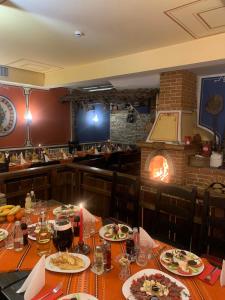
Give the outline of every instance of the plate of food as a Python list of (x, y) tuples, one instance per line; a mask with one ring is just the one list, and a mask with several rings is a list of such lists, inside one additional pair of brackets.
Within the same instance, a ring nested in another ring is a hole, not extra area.
[(97, 298), (92, 295), (85, 293), (73, 293), (75, 294), (70, 294), (62, 297), (58, 299), (61, 300), (98, 300)]
[(126, 280), (122, 287), (122, 291), (125, 298), (131, 300), (156, 299), (171, 299), (190, 300), (190, 293), (186, 286), (176, 279), (169, 275), (161, 271), (154, 269), (145, 269), (138, 272)]
[(133, 231), (132, 230), (129, 226), (122, 224), (109, 224), (100, 228), (99, 233), (100, 237), (104, 238), (105, 240), (112, 241), (123, 241), (127, 239), (129, 231)]
[(0, 229), (0, 241), (5, 240), (3, 239), (7, 238), (8, 235), (8, 231), (4, 229)]
[(204, 267), (204, 264), (200, 257), (188, 251), (179, 249), (170, 249), (172, 250), (167, 250), (163, 252), (160, 256), (160, 261), (161, 263), (166, 269), (175, 274), (183, 276), (194, 276), (199, 274), (203, 271)]
[[(32, 240), (36, 241), (36, 236), (39, 232), (40, 228), (37, 223), (32, 223), (34, 224), (28, 225), (28, 238)], [(53, 227), (55, 223), (55, 221), (53, 220), (49, 220), (47, 225), (49, 230), (49, 231), (53, 231)]]
[(77, 273), (81, 272), (85, 270), (89, 267), (90, 263), (90, 259), (86, 256), (81, 254), (65, 252), (58, 252), (47, 257), (45, 261), (45, 268), (50, 271), (61, 273)]
[(65, 205), (67, 204), (54, 208), (56, 209), (53, 209), (53, 214), (56, 215), (60, 213), (64, 213), (68, 214), (76, 212), (80, 210), (80, 207), (78, 206), (73, 205), (69, 204)]

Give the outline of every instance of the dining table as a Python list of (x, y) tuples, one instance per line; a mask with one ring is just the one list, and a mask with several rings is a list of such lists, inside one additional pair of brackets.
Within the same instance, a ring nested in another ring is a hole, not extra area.
[[(117, 258), (124, 254), (126, 250), (126, 246), (125, 242), (116, 242), (111, 242), (112, 264), (112, 269), (99, 276), (91, 271), (91, 267), (82, 272), (69, 274), (53, 272), (45, 269), (46, 282), (43, 291), (48, 290), (54, 287), (60, 282), (62, 283), (62, 290), (64, 295), (81, 292), (90, 294), (101, 300), (121, 300), (125, 299), (122, 292), (122, 288), (124, 281), (119, 278), (120, 267)], [(219, 280), (213, 285), (211, 285), (201, 280), (196, 276), (186, 277), (173, 274), (166, 270), (160, 263), (160, 253), (166, 249), (172, 249), (173, 247), (167, 244), (157, 241), (158, 247), (152, 249), (147, 265), (143, 267), (138, 266), (135, 262), (130, 264), (130, 274), (132, 275), (143, 269), (154, 269), (162, 271), (178, 280), (186, 286), (190, 293), (190, 300), (225, 300), (225, 287), (221, 287)], [(29, 244), (24, 247), (22, 251), (18, 252), (6, 249), (3, 245), (0, 249), (0, 274), (13, 271), (20, 272), (32, 269), (40, 258), (37, 253), (37, 248), (36, 241), (29, 240)], [(98, 245), (102, 244), (102, 239), (99, 235), (99, 230), (102, 225), (102, 220), (99, 216), (96, 220), (96, 232), (89, 238), (85, 239), (85, 243), (89, 245), (91, 250), (88, 256), (93, 263), (93, 249)], [(0, 228), (9, 229), (14, 224), (10, 223), (0, 223)], [(48, 211), (48, 218), (53, 219), (52, 207)], [(75, 236), (73, 244), (76, 245), (79, 239)], [(51, 253), (57, 252), (52, 243)], [(204, 264), (208, 263), (204, 258), (203, 260)], [(36, 222), (34, 218), (32, 222)]]

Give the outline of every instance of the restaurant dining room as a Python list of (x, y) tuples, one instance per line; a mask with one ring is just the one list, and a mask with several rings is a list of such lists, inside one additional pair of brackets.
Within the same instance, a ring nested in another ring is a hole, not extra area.
[(0, 242), (0, 300), (225, 300), (225, 22), (225, 0), (41, 0), (0, 0)]

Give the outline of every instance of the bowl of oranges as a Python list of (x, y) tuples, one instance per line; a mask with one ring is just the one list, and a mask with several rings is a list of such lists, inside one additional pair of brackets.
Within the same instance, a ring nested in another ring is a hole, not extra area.
[(19, 205), (2, 205), (4, 206), (0, 206), (0, 221), (1, 223), (6, 222), (14, 222), (16, 220), (21, 220), (24, 215), (24, 209)]

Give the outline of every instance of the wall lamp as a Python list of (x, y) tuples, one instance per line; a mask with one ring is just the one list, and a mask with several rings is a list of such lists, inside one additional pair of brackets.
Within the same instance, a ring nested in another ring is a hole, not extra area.
[(26, 123), (31, 124), (32, 122), (32, 115), (30, 110), (28, 108), (25, 113), (24, 118), (26, 122)]

